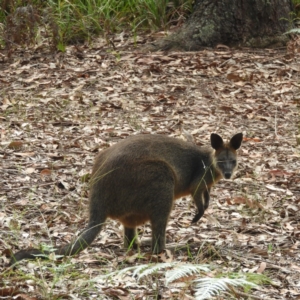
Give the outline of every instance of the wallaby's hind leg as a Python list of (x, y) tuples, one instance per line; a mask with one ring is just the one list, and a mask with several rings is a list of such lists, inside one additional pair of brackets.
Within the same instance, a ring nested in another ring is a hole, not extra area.
[(152, 224), (152, 252), (154, 253), (158, 253), (162, 252), (165, 248), (166, 241), (165, 238), (166, 228), (168, 219), (166, 216), (166, 218), (163, 222), (163, 220), (156, 221), (158, 220), (153, 221)]
[(136, 230), (135, 228), (129, 228), (124, 226), (124, 246), (126, 249), (130, 247), (134, 247), (132, 248), (136, 249), (138, 248), (138, 244)]
[[(173, 204), (174, 190), (173, 183), (170, 182), (169, 184), (167, 182), (161, 189), (160, 196), (156, 198), (154, 203), (155, 207), (152, 212), (150, 218), (152, 230), (152, 253), (159, 253), (166, 248), (166, 243), (166, 238), (165, 238), (168, 219), (172, 209)], [(169, 185), (169, 189), (168, 186)]]
[[(152, 249), (153, 253), (160, 253), (165, 247), (165, 233), (168, 220), (173, 205), (175, 184), (175, 174), (170, 165), (162, 161), (148, 160), (137, 165), (139, 166), (134, 165), (134, 173), (137, 177), (135, 182), (137, 182), (139, 186), (132, 198), (130, 200), (130, 194), (132, 190), (128, 190), (128, 201), (127, 205), (132, 207), (132, 214), (135, 216), (137, 223), (142, 224), (148, 220), (151, 222), (152, 236)], [(125, 228), (125, 233), (127, 237), (134, 238), (134, 233), (129, 229)]]

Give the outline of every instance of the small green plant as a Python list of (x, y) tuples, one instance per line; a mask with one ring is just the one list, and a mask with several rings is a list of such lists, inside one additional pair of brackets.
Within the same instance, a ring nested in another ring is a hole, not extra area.
[(66, 50), (66, 45), (61, 41), (59, 41), (57, 45), (57, 50), (62, 51), (60, 52), (65, 52)]
[(299, 34), (300, 32), (299, 28), (294, 28), (296, 23), (300, 20), (299, 16), (300, 15), (294, 12), (290, 12), (289, 17), (287, 18), (282, 18), (282, 20), (288, 21), (289, 25), (289, 30), (283, 34), (290, 34), (294, 33)]
[(272, 244), (268, 244), (268, 253), (271, 253), (273, 251), (274, 245)]

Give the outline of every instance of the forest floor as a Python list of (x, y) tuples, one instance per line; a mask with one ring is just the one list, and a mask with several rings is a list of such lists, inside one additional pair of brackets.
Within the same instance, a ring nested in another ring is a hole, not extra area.
[[(51, 53), (47, 46), (15, 50), (11, 53), (0, 50), (0, 127), (1, 135), (0, 158), (0, 233), (0, 297), (13, 296), (18, 299), (194, 299), (194, 290), (190, 283), (195, 274), (165, 286), (162, 272), (139, 282), (133, 277), (117, 278), (111, 282), (92, 279), (125, 267), (153, 262), (186, 262), (215, 266), (209, 275), (240, 272), (266, 275), (271, 281), (251, 290), (247, 296), (239, 289), (214, 299), (300, 299), (300, 148), (295, 139), (299, 135), (300, 63), (299, 57), (288, 55), (285, 50), (235, 50), (224, 48), (196, 52), (144, 53), (137, 49), (146, 41), (142, 38), (135, 39), (122, 35), (115, 37), (109, 47), (103, 39), (96, 40), (89, 46), (68, 46), (65, 53)], [(129, 136), (137, 134), (161, 134), (178, 137), (189, 133), (199, 145), (209, 144), (210, 134), (214, 132), (227, 139), (237, 132), (244, 132), (244, 139), (239, 154), (239, 166), (233, 180), (223, 180), (212, 189), (210, 206), (198, 223), (191, 225), (196, 209), (189, 196), (176, 201), (167, 229), (167, 251), (159, 256), (150, 256), (147, 241), (151, 236), (150, 224), (146, 224), (139, 229), (139, 236), (142, 241), (141, 252), (123, 250), (122, 225), (116, 221), (108, 220), (92, 246), (72, 258), (44, 261), (21, 261), (15, 269), (7, 267), (9, 252), (45, 244), (54, 246), (67, 243), (86, 226), (88, 219), (88, 183), (84, 182), (85, 175), (91, 172), (94, 158), (99, 151)]]

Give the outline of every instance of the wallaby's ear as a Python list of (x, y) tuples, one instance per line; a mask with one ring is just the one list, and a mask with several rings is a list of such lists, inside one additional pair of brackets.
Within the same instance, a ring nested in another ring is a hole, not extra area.
[(212, 133), (210, 138), (211, 142), (211, 145), (213, 149), (217, 150), (221, 148), (224, 144), (223, 140), (218, 134)]
[(230, 143), (230, 145), (232, 148), (236, 150), (240, 148), (242, 142), (243, 136), (243, 134), (241, 133), (239, 133), (235, 135), (231, 138)]

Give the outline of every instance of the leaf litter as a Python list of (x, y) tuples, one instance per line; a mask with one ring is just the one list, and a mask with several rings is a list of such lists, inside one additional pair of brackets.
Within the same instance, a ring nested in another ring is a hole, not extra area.
[[(148, 223), (138, 229), (142, 242), (141, 253), (122, 249), (122, 227), (117, 221), (109, 220), (91, 247), (69, 260), (76, 268), (71, 269), (74, 278), (64, 276), (51, 287), (47, 282), (53, 281), (53, 273), (45, 269), (47, 265), (68, 270), (69, 265), (62, 261), (39, 264), (24, 261), (8, 276), (2, 276), (1, 290), (3, 295), (7, 291), (17, 291), (21, 299), (36, 299), (50, 294), (55, 298), (90, 299), (102, 293), (103, 299), (151, 299), (159, 295), (160, 299), (174, 298), (190, 299), (194, 292), (187, 288), (183, 290), (167, 287), (158, 283), (142, 284), (132, 280), (119, 280), (117, 286), (106, 282), (97, 282), (89, 286), (84, 278), (92, 278), (107, 272), (113, 272), (129, 265), (159, 261), (171, 261), (215, 264), (221, 272), (247, 272), (267, 275), (274, 283), (253, 290), (252, 294), (265, 299), (296, 299), (300, 297), (300, 223), (300, 173), (299, 146), (296, 138), (299, 134), (300, 66), (299, 59), (278, 50), (205, 50), (197, 52), (144, 53), (135, 48), (132, 38), (120, 41), (116, 35), (114, 42), (115, 50), (111, 49), (100, 40), (89, 47), (81, 46), (78, 56), (78, 47), (68, 46), (65, 53), (50, 54), (46, 48), (17, 49), (9, 59), (1, 49), (0, 75), (1, 149), (0, 227), (1, 272), (5, 273), (9, 250), (14, 251), (43, 244), (53, 246), (67, 243), (87, 225), (88, 179), (96, 153), (133, 134), (164, 134), (180, 138), (190, 136), (197, 145), (208, 144), (210, 133), (216, 132), (227, 138), (238, 132), (243, 132), (245, 137), (239, 153), (239, 167), (234, 179), (230, 181), (222, 180), (212, 191), (210, 205), (203, 218), (196, 224), (190, 225), (196, 209), (189, 197), (177, 199), (167, 227), (167, 247), (172, 250), (159, 257), (148, 255), (151, 230)], [(34, 276), (47, 278), (42, 285)]]

